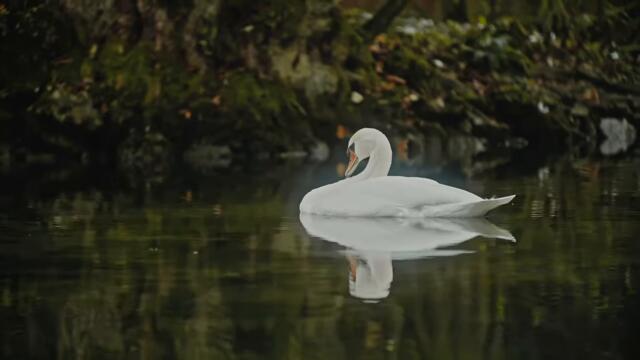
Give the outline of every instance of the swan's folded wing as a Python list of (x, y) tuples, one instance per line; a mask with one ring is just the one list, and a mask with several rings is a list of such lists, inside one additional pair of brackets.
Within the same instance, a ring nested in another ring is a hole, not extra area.
[(345, 180), (316, 189), (306, 195), (301, 204), (300, 208), (302, 212), (338, 216), (388, 216), (411, 217), (462, 217), (483, 216), (487, 211), (508, 202), (513, 198), (483, 199), (467, 191), (442, 184), (430, 179), (413, 177), (400, 177), (392, 176), (377, 178), (356, 182)]
[[(392, 211), (396, 212), (401, 209), (417, 209), (429, 206), (457, 203), (473, 202), (483, 200), (476, 195), (464, 190), (441, 184), (433, 180), (424, 178), (391, 176), (372, 179), (354, 184), (356, 188), (351, 192), (356, 194), (357, 198), (381, 211), (386, 212)], [(395, 215), (393, 212), (387, 215)]]
[(439, 206), (425, 206), (414, 216), (423, 217), (476, 217), (483, 216), (488, 212), (513, 200), (516, 195), (512, 195), (504, 197), (489, 199), (482, 199), (474, 201), (437, 205)]

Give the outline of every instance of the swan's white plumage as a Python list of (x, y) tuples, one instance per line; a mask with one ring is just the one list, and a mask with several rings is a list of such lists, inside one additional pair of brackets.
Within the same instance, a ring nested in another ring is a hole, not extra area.
[(360, 159), (370, 157), (368, 167), (359, 175), (317, 188), (306, 194), (300, 204), (300, 212), (305, 213), (335, 216), (421, 217), (471, 217), (484, 216), (487, 212), (512, 200), (515, 195), (491, 199), (484, 199), (465, 190), (441, 184), (431, 179), (412, 177), (386, 176), (391, 162), (391, 148), (387, 139), (382, 133), (374, 129), (361, 129), (352, 138), (358, 152), (358, 141), (366, 142), (368, 146), (363, 154), (357, 154)]

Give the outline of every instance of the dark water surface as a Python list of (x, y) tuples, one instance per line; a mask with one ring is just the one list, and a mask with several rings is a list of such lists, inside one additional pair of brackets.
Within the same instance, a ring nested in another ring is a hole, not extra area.
[[(36, 179), (27, 176), (3, 182), (0, 217), (0, 357), (8, 359), (171, 359), (640, 359), (640, 161), (633, 159), (555, 160), (542, 167), (514, 162), (483, 173), (451, 165), (394, 166), (394, 173), (426, 176), (485, 195), (518, 194), (514, 203), (490, 214), (491, 223), (467, 221), (430, 221), (302, 220), (327, 240), (309, 235), (298, 218), (297, 205), (305, 190), (336, 179), (343, 166), (333, 161), (318, 165), (287, 164), (255, 170), (228, 169), (209, 176), (178, 175), (161, 181), (148, 178), (129, 181), (98, 180), (88, 184), (62, 173), (49, 172)], [(511, 233), (516, 241), (478, 236)]]

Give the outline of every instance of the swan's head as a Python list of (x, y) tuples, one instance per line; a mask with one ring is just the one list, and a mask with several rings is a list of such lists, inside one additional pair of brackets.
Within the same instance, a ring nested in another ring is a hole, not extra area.
[(347, 154), (349, 158), (349, 162), (345, 174), (346, 177), (350, 177), (354, 172), (362, 160), (364, 160), (370, 157), (377, 146), (381, 138), (386, 140), (386, 137), (383, 133), (376, 129), (370, 128), (364, 128), (359, 130), (350, 138), (347, 151)]

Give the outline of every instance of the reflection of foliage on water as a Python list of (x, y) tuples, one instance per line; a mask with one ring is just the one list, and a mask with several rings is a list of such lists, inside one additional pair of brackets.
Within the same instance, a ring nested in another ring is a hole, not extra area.
[(497, 192), (519, 194), (517, 205), (495, 215), (497, 222), (505, 222), (518, 239), (516, 246), (503, 246), (499, 242), (473, 241), (463, 246), (476, 250), (476, 254), (442, 260), (436, 259), (395, 263), (394, 280), (389, 298), (373, 305), (348, 297), (346, 260), (316, 256), (323, 245), (292, 229), (298, 222), (282, 221), (291, 184), (266, 183), (260, 186), (250, 182), (234, 190), (217, 190), (211, 185), (181, 196), (176, 191), (147, 193), (142, 202), (132, 195), (91, 192), (70, 193), (46, 202), (34, 202), (37, 219), (18, 228), (5, 216), (0, 224), (9, 230), (2, 239), (17, 239), (16, 245), (3, 245), (2, 260), (16, 265), (6, 269), (13, 275), (2, 278), (2, 312), (11, 313), (1, 340), (7, 356), (18, 356), (26, 348), (34, 358), (63, 358), (140, 357), (272, 359), (423, 358), (515, 358), (525, 351), (535, 358), (583, 353), (582, 340), (616, 356), (623, 354), (622, 341), (608, 335), (618, 330), (619, 311), (638, 290), (640, 275), (630, 264), (638, 252), (630, 240), (640, 229), (636, 221), (640, 196), (640, 173), (629, 162), (562, 161), (541, 170), (533, 176), (491, 183)]

